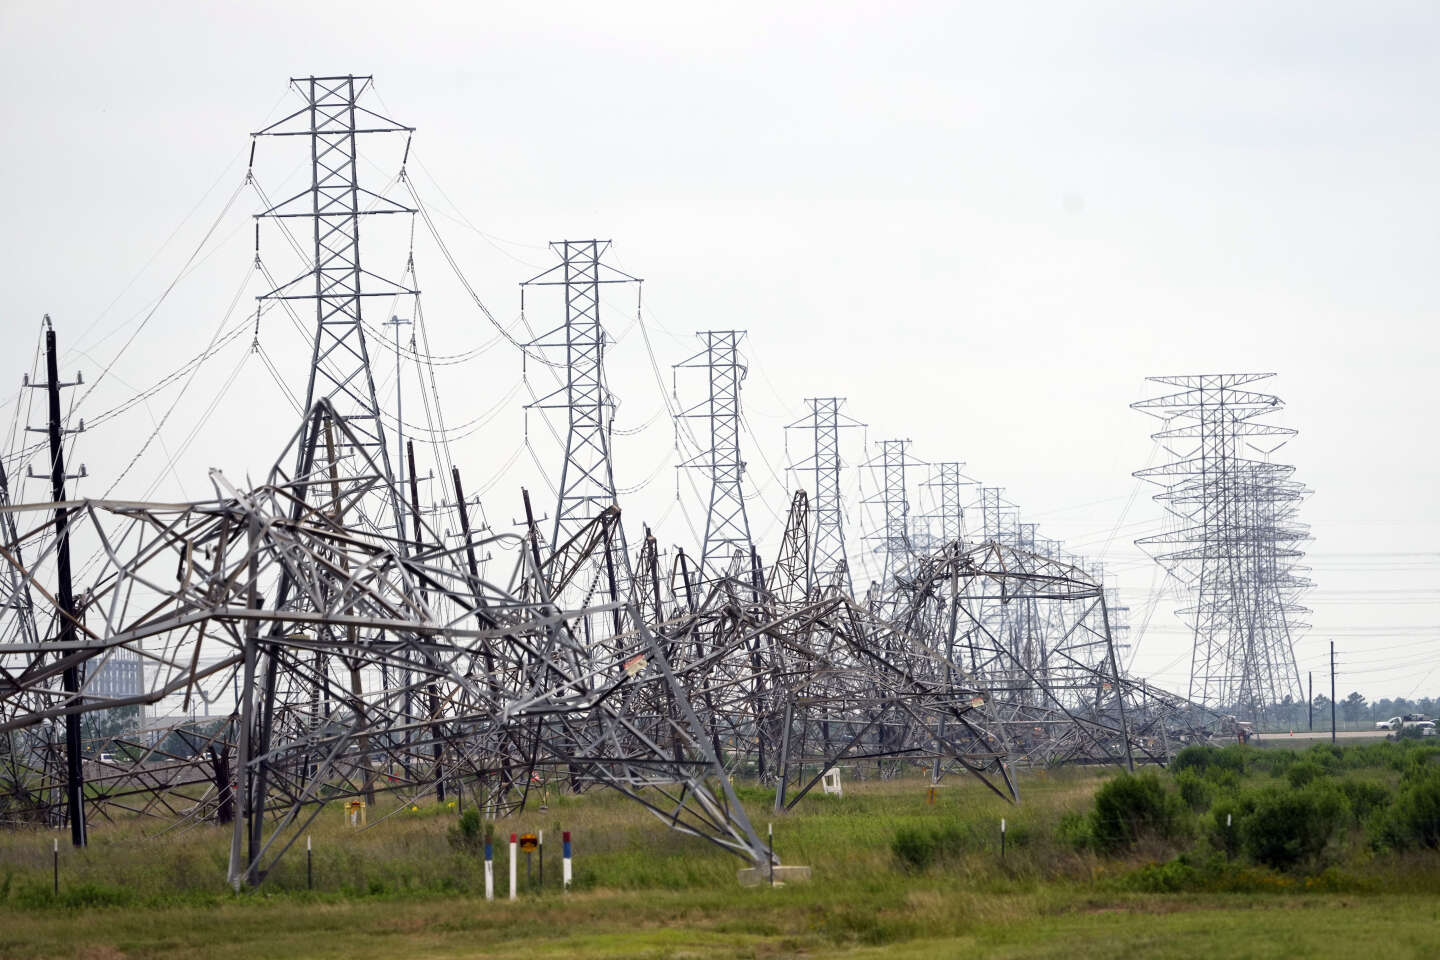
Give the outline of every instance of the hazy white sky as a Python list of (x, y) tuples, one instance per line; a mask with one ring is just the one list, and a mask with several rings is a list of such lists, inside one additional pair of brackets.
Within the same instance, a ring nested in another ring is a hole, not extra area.
[[(1297, 646), (1302, 669), (1323, 664), (1328, 637), (1341, 649), (1341, 688), (1379, 695), (1440, 693), (1440, 514), (1433, 491), (1437, 280), (1439, 9), (1432, 3), (775, 4), (66, 4), (0, 3), (0, 76), (4, 82), (0, 275), (12, 298), (3, 320), (12, 384), (29, 368), (42, 312), (57, 318), (67, 369), (112, 370), (79, 412), (93, 418), (164, 376), (254, 311), (254, 190), (242, 186), (250, 132), (298, 105), (285, 79), (315, 73), (374, 73), (379, 110), (417, 128), (409, 171), (477, 292), (505, 324), (518, 318), (517, 283), (552, 264), (546, 240), (613, 237), (616, 264), (645, 279), (646, 324), (661, 376), (654, 375), (629, 291), (607, 292), (612, 386), (622, 399), (616, 457), (621, 486), (649, 484), (626, 501), (628, 517), (659, 522), (662, 541), (690, 544), (704, 508), (674, 476), (673, 436), (661, 397), (699, 329), (748, 329), (752, 523), (764, 541), (785, 505), (782, 425), (801, 416), (804, 396), (841, 395), (868, 429), (852, 436), (851, 462), (863, 461), (862, 438), (909, 437), (920, 460), (966, 460), (970, 476), (1000, 487), (1042, 531), (1106, 561), (1119, 578), (1140, 643), (1135, 668), (1183, 690), (1189, 646), (1151, 563), (1130, 541), (1159, 527), (1160, 511), (1129, 475), (1151, 456), (1151, 421), (1126, 405), (1147, 395), (1145, 375), (1267, 369), (1300, 436), (1280, 453), (1315, 492), (1301, 514), (1313, 526), (1314, 627)], [(92, 478), (80, 492), (99, 496), (162, 423), (116, 493), (206, 496), (205, 467), (258, 477), (282, 446), (294, 418), (245, 330), (200, 370), (80, 440)], [(450, 427), (493, 413), (455, 444), (455, 455), (497, 527), (520, 515), (517, 487), (545, 488), (523, 439), (521, 357), (504, 342), (436, 374)], [(432, 353), (462, 354), (494, 336), (421, 229), (415, 253)], [(265, 317), (258, 338), (284, 380), (303, 392), (304, 336), (276, 313)], [(305, 172), (295, 143), (262, 141), (254, 168), (262, 188), (277, 199)], [(408, 222), (366, 223), (367, 263), (396, 276), (405, 262)], [(400, 140), (365, 144), (371, 184), (381, 190), (398, 170)], [(279, 233), (263, 234), (262, 259), (281, 280), (300, 269)], [(551, 465), (559, 453), (531, 415), (534, 456)], [(212, 223), (218, 224), (200, 258), (151, 314)], [(553, 304), (533, 301), (527, 319), (537, 331), (555, 325)], [(379, 389), (391, 403), (394, 375), (376, 346)], [(406, 411), (421, 416), (414, 372), (407, 374)], [(853, 506), (852, 546), (867, 521)]]

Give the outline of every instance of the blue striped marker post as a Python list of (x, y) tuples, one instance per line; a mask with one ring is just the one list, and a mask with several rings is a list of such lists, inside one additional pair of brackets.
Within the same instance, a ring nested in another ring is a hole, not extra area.
[(493, 846), (491, 836), (487, 833), (484, 846), (485, 897), (488, 901), (494, 898)]
[(571, 886), (572, 876), (572, 860), (571, 839), (569, 831), (562, 831), (562, 847), (563, 859), (562, 870), (563, 888), (567, 890)]
[(510, 838), (509, 853), (509, 899), (513, 901), (517, 898), (517, 835), (512, 833)]

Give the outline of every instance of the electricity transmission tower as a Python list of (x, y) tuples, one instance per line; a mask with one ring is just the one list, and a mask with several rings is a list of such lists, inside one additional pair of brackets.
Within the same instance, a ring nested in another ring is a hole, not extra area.
[(358, 170), (358, 137), (362, 134), (413, 133), (413, 128), (396, 123), (360, 105), (359, 100), (374, 78), (347, 76), (292, 78), (291, 83), (307, 101), (300, 109), (251, 136), (302, 136), (309, 141), (312, 174), (309, 186), (255, 216), (278, 221), (287, 231), (292, 218), (310, 221), (314, 256), (309, 268), (294, 279), (261, 296), (259, 300), (314, 300), (315, 322), (310, 370), (303, 409), (307, 417), (317, 401), (327, 399), (355, 437), (348, 450), (328, 450), (317, 429), (297, 450), (296, 477), (339, 467), (348, 456), (354, 459), (350, 470), (372, 461), (382, 472), (396, 534), (403, 540), (403, 509), (378, 405), (361, 309), (366, 297), (392, 297), (419, 293), (362, 267), (360, 252), (360, 217), (416, 212), (360, 185)]
[(741, 412), (740, 389), (747, 372), (739, 351), (739, 345), (746, 331), (729, 330), (697, 332), (705, 349), (675, 367), (707, 369), (709, 394), (706, 399), (682, 412), (679, 417), (708, 421), (710, 448), (681, 465), (690, 468), (702, 469), (709, 474), (711, 486), (700, 565), (704, 578), (713, 580), (724, 576), (738, 551), (745, 559), (751, 557), (752, 545), (742, 483), (745, 466), (739, 446)]
[(817, 586), (824, 587), (838, 575), (845, 592), (853, 594), (853, 583), (846, 554), (840, 477), (843, 464), (839, 447), (840, 430), (862, 425), (840, 412), (845, 398), (807, 398), (811, 414), (786, 427), (811, 433), (813, 454), (794, 465), (795, 469), (813, 473), (810, 495), (810, 509), (815, 518), (807, 589), (812, 593)]
[(874, 458), (865, 466), (881, 471), (881, 491), (864, 502), (881, 505), (882, 523), (878, 532), (866, 539), (879, 542), (884, 553), (881, 581), (882, 589), (889, 589), (895, 579), (908, 573), (913, 557), (913, 551), (909, 529), (909, 505), (906, 482), (909, 440), (892, 439), (880, 441), (881, 451), (878, 458)]
[(930, 478), (922, 485), (934, 492), (935, 511), (924, 519), (936, 521), (938, 528), (938, 539), (941, 544), (953, 544), (963, 539), (965, 533), (962, 494), (965, 488), (973, 486), (977, 483), (963, 474), (965, 464), (960, 462), (941, 462), (932, 464)]
[[(560, 546), (617, 501), (610, 441), (615, 405), (605, 377), (604, 356), (609, 339), (600, 319), (600, 290), (602, 284), (640, 282), (600, 261), (611, 241), (562, 241), (549, 244), (562, 262), (521, 285), (522, 293), (527, 286), (557, 286), (563, 288), (564, 318), (562, 325), (538, 337), (530, 346), (564, 348), (565, 381), (555, 391), (528, 406), (532, 408), (565, 410), (567, 421), (566, 446), (553, 527), (552, 545)], [(619, 553), (626, 557), (623, 529), (617, 528)]]
[(987, 542), (997, 542), (1007, 546), (1018, 547), (1020, 539), (1018, 508), (1001, 497), (1004, 488), (994, 487), (981, 487), (981, 503), (983, 538)]
[[(1174, 522), (1168, 532), (1136, 541), (1193, 593), (1194, 605), (1180, 611), (1194, 634), (1189, 698), (1204, 705), (1263, 719), (1286, 698), (1305, 699), (1291, 636), (1305, 610), (1295, 602), (1309, 583), (1295, 570), (1308, 530), (1294, 519), (1306, 489), (1291, 478), (1295, 467), (1272, 463), (1269, 456), (1297, 431), (1264, 422), (1263, 418), (1283, 408), (1278, 396), (1248, 390), (1248, 385), (1274, 375), (1267, 373), (1155, 377), (1149, 379), (1181, 390), (1132, 404), (1132, 408), (1162, 419), (1165, 427), (1153, 435), (1174, 456), (1171, 462), (1137, 472), (1136, 476), (1162, 487), (1155, 499), (1163, 504)], [(1256, 446), (1267, 439), (1281, 438), (1274, 447)]]

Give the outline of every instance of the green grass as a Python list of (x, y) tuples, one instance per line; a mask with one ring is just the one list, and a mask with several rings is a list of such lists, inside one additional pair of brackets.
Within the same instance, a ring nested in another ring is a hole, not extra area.
[[(210, 826), (147, 836), (144, 821), (95, 824), (87, 851), (62, 850), (61, 896), (51, 896), (51, 832), (0, 833), (0, 957), (543, 957), (998, 956), (1350, 956), (1382, 946), (1387, 959), (1440, 953), (1440, 852), (1379, 850), (1358, 820), (1321, 861), (1287, 872), (1215, 854), (1201, 828), (1141, 839), (1115, 856), (1098, 853), (1061, 828), (1094, 809), (1093, 793), (1114, 771), (1064, 770), (1021, 775), (1022, 806), (1008, 806), (975, 782), (947, 781), (932, 807), (922, 780), (847, 782), (845, 798), (810, 796), (793, 812), (772, 818), (765, 790), (740, 791), (759, 831), (772, 819), (781, 860), (813, 867), (815, 882), (776, 890), (739, 888), (734, 856), (675, 832), (616, 794), (550, 795), (550, 808), (499, 821), (495, 834), (545, 829), (547, 890), (527, 890), (518, 903), (484, 901), (481, 861), (447, 841), (456, 812), (435, 806), (401, 812), (360, 833), (345, 827), (337, 807), (314, 824), (316, 891), (306, 891), (303, 842), (259, 890), (235, 896), (223, 884), (229, 832)], [(1233, 748), (1206, 774), (1217, 803), (1235, 791), (1289, 789), (1287, 771), (1296, 762), (1324, 763), (1326, 779), (1360, 778), (1396, 791), (1416, 777), (1417, 756), (1391, 743), (1327, 754)], [(560, 829), (573, 831), (577, 887), (567, 895), (556, 890)], [(497, 844), (496, 877), (504, 897), (506, 845)], [(1179, 871), (1191, 893), (1160, 893)], [(1006, 856), (999, 858), (999, 817), (1009, 824)], [(905, 842), (926, 848), (923, 856), (905, 856)], [(1197, 825), (1208, 813), (1184, 807)], [(1161, 773), (1166, 790), (1175, 790), (1173, 775)]]

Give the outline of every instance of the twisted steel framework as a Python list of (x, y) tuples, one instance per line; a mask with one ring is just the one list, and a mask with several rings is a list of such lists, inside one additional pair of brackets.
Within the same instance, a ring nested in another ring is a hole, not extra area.
[[(712, 498), (699, 576), (680, 553), (667, 571), (653, 533), (628, 557), (617, 506), (577, 493), (547, 542), (530, 511), (520, 533), (474, 534), (456, 476), (459, 540), (436, 531), (420, 509), (411, 471), (411, 534), (403, 532), (404, 492), (391, 473), (359, 320), (367, 276), (360, 267), (354, 155), (364, 77), (300, 80), (316, 171), (311, 197), (317, 314), (309, 408), (263, 484), (241, 490), (213, 471), (214, 497), (184, 504), (104, 500), (0, 505), (0, 823), (58, 822), (70, 814), (61, 730), (69, 719), (138, 705), (159, 714), (190, 715), (198, 703), (214, 715), (108, 738), (115, 760), (86, 759), (87, 808), (98, 820), (147, 816), (169, 824), (214, 821), (231, 830), (230, 883), (258, 885), (327, 802), (354, 797), (399, 805), (452, 791), (494, 816), (523, 807), (537, 781), (615, 788), (677, 828), (759, 864), (775, 860), (730, 786), (737, 772), (777, 785), (776, 808), (792, 808), (837, 763), (890, 777), (914, 766), (937, 780), (958, 772), (1018, 800), (1012, 763), (1164, 761), (1175, 746), (1210, 734), (1217, 717), (1119, 671), (1101, 578), (1033, 549), (1033, 540), (987, 536), (978, 544), (950, 534), (959, 504), (943, 498), (942, 536), (914, 552), (906, 529), (886, 530), (904, 544), (875, 603), (854, 600), (843, 563), (811, 546), (830, 528), (815, 521), (806, 492), (795, 493), (777, 557), (762, 564), (750, 544), (741, 485), (738, 331), (705, 333), (711, 397), (688, 413), (710, 419)], [(594, 314), (582, 308), (565, 341), (596, 347), (571, 354), (569, 385), (589, 384), (569, 410), (606, 408)], [(48, 588), (62, 546), (95, 550), (96, 562), (73, 608)], [(130, 696), (104, 692), (93, 681), (110, 657), (141, 660), (144, 688)], [(481, 575), (478, 552), (509, 572), (502, 582)], [(85, 684), (70, 690), (61, 677), (84, 665)], [(52, 515), (62, 509), (71, 521), (57, 536)], [(580, 247), (579, 263), (595, 265), (599, 251)], [(566, 292), (585, 297), (583, 274)], [(334, 174), (350, 188), (320, 187)], [(886, 490), (903, 501), (904, 478)], [(605, 426), (585, 420), (585, 438)], [(631, 572), (616, 575), (617, 552)]]

